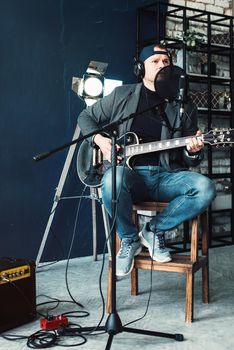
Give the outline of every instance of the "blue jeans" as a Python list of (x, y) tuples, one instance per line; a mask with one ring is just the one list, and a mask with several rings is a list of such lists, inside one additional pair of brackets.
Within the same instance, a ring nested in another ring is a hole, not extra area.
[[(116, 229), (120, 238), (128, 238), (134, 240), (138, 240), (138, 232), (132, 220), (132, 204), (141, 201), (168, 201), (169, 205), (160, 213), (151, 219), (150, 226), (152, 230), (168, 230), (173, 228), (183, 222), (196, 216), (205, 210), (216, 196), (216, 192), (214, 184), (208, 177), (192, 171), (166, 171), (162, 168), (158, 166), (136, 166), (133, 170), (122, 166), (118, 166), (116, 171), (117, 203), (118, 203), (117, 210)], [(112, 173), (110, 167), (104, 175), (102, 179), (102, 193), (104, 205), (111, 216), (112, 209)]]

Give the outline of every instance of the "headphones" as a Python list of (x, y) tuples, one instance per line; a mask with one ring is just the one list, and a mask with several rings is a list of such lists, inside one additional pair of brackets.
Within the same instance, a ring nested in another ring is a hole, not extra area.
[(143, 79), (145, 74), (145, 70), (144, 63), (140, 60), (139, 60), (135, 57), (134, 56), (134, 61), (133, 70), (134, 74), (140, 79)]
[[(145, 68), (144, 63), (143, 61), (147, 58), (154, 54), (155, 51), (156, 54), (160, 52), (159, 51), (155, 50), (154, 52), (153, 48), (158, 45), (154, 45), (145, 48), (144, 47), (140, 55), (140, 57), (143, 56), (144, 60), (139, 59), (138, 60), (135, 56), (134, 59), (133, 72), (139, 79), (143, 79), (145, 75)], [(165, 49), (166, 52), (170, 62), (170, 65), (173, 65), (171, 53)], [(149, 53), (149, 49), (153, 50)], [(145, 56), (144, 54), (144, 49), (146, 52)], [(163, 51), (162, 52), (163, 54)]]

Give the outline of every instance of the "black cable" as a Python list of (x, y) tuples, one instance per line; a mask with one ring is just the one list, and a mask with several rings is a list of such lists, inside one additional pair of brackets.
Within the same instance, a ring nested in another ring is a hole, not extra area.
[[(148, 298), (145, 311), (143, 315), (140, 317), (125, 324), (124, 323), (124, 327), (125, 327), (133, 323), (137, 322), (141, 320), (147, 315), (149, 308), (152, 293), (153, 279), (153, 260), (151, 257), (151, 261), (150, 276), (150, 288), (148, 296)], [(153, 249), (152, 254), (154, 254), (154, 248), (155, 236), (154, 234), (153, 245)]]
[[(42, 294), (37, 297), (39, 297), (43, 296), (49, 299), (51, 299), (51, 301), (48, 301), (37, 304), (37, 307), (44, 305), (50, 304), (56, 302), (57, 302), (57, 305), (54, 307), (47, 310), (47, 315), (39, 314), (45, 318), (48, 317), (48, 311), (50, 311), (56, 309), (59, 305), (61, 303), (69, 303), (73, 304), (75, 302), (73, 301), (67, 300), (63, 300), (51, 297)], [(78, 316), (79, 315), (76, 316), (77, 318), (81, 318), (86, 317), (90, 315), (88, 311), (80, 310), (82, 311), (75, 310), (77, 311), (74, 311), (62, 313), (64, 316), (69, 314), (70, 313), (76, 313), (80, 315)], [(77, 305), (76, 302), (75, 304)]]
[[(73, 234), (71, 242), (69, 249), (68, 257), (67, 258), (66, 271), (65, 275), (66, 283), (67, 290), (72, 300), (71, 303), (74, 302), (77, 306), (77, 304), (82, 307), (83, 307), (83, 305), (77, 302), (73, 297), (70, 291), (68, 284), (68, 270), (71, 252), (73, 246), (76, 229), (77, 227), (78, 217), (80, 209), (81, 201), (84, 197), (84, 193), (87, 188), (87, 186), (85, 186), (82, 191), (82, 195), (77, 197), (78, 198), (80, 199), (78, 205), (76, 213), (75, 221), (73, 230)], [(102, 291), (100, 291), (103, 307), (102, 316), (100, 321), (97, 326), (95, 326), (93, 330), (89, 332), (85, 334), (90, 334), (98, 328), (102, 321), (104, 317), (105, 313), (105, 303)], [(76, 316), (73, 315), (69, 317), (85, 317), (90, 315), (87, 311), (73, 311), (69, 312), (66, 312), (61, 315), (70, 315), (74, 313), (78, 313), (82, 315)], [(55, 298), (47, 297), (49, 298), (53, 300), (54, 301), (46, 302), (38, 304), (38, 306), (48, 304), (56, 301), (57, 302), (69, 302), (67, 301), (62, 301)], [(91, 196), (85, 196), (85, 198), (92, 199), (98, 199)], [(57, 304), (54, 308), (50, 309), (50, 310), (54, 309), (59, 305)], [(102, 270), (103, 272), (104, 265), (102, 266)]]
[(45, 302), (38, 304), (37, 303), (37, 308), (42, 305), (50, 304), (56, 302), (58, 303), (53, 307), (47, 309), (46, 311), (46, 315), (42, 315), (44, 314), (38, 312), (39, 315), (46, 318), (49, 317), (49, 312), (56, 309), (59, 305), (60, 301), (58, 299), (47, 297), (54, 300), (52, 301)]
[[(104, 334), (107, 332), (105, 331), (98, 331), (98, 333), (93, 333), (98, 329), (102, 322), (104, 318), (105, 314), (105, 301), (102, 290), (102, 279), (105, 263), (105, 256), (107, 244), (108, 240), (116, 234), (116, 232), (113, 232), (114, 225), (117, 217), (117, 208), (116, 206), (116, 210), (112, 218), (112, 224), (109, 232), (108, 237), (106, 237), (103, 248), (102, 257), (102, 261), (101, 270), (99, 276), (99, 290), (102, 302), (102, 314), (100, 319), (96, 326), (94, 326), (92, 330), (82, 334), (89, 335), (97, 335)], [(123, 168), (121, 179), (121, 183), (119, 191), (117, 195), (117, 203), (119, 197), (121, 193), (121, 189), (123, 185), (124, 172), (126, 164), (126, 160), (124, 156), (123, 166), (122, 164)], [(124, 151), (125, 153), (126, 138), (125, 136), (124, 139)], [(126, 136), (126, 133), (123, 134)]]
[[(9, 341), (15, 341), (20, 340), (27, 339), (27, 343), (26, 343), (29, 348), (36, 349), (42, 349), (49, 348), (55, 346), (69, 347), (80, 346), (86, 343), (87, 341), (86, 337), (80, 334), (80, 325), (71, 323), (68, 326), (60, 328), (56, 330), (55, 329), (51, 330), (41, 330), (37, 331), (31, 335), (27, 336), (12, 334), (0, 334), (1, 337)], [(81, 339), (81, 341), (77, 343), (69, 344), (65, 344), (60, 340), (66, 337), (77, 337)]]
[[(81, 196), (73, 196), (59, 197), (57, 206), (60, 205), (59, 204), (61, 200), (76, 199), (94, 199), (100, 202), (100, 199), (96, 198), (92, 195), (83, 196), (83, 195)], [(59, 245), (62, 255), (64, 255), (64, 251), (60, 240), (58, 238), (54, 232), (54, 231), (51, 227), (50, 230), (53, 236), (57, 241), (59, 244)], [(38, 269), (41, 269), (55, 264), (61, 261), (62, 260), (55, 260), (57, 261), (50, 262), (41, 266), (39, 265), (36, 272), (39, 272)], [(57, 207), (52, 210), (50, 213), (51, 216), (57, 208)]]
[[(104, 318), (105, 314), (105, 301), (103, 296), (102, 287), (102, 279), (105, 263), (105, 254), (108, 240), (116, 234), (116, 232), (113, 232), (113, 228), (115, 227), (115, 223), (117, 218), (118, 207), (116, 204), (116, 209), (112, 217), (112, 225), (111, 225), (109, 233), (105, 240), (103, 249), (102, 258), (102, 264), (100, 273), (99, 278), (99, 290), (102, 300), (103, 309), (102, 311), (102, 315), (97, 325), (90, 332), (84, 333), (87, 335), (105, 334), (106, 332), (107, 331), (97, 332), (99, 333), (94, 333), (98, 328), (101, 324)], [(125, 168), (126, 166), (125, 147), (127, 142), (127, 138), (126, 131), (125, 129), (124, 136), (124, 141), (123, 145), (124, 151), (123, 156), (124, 154), (124, 160), (122, 164), (121, 165), (123, 168), (123, 172), (122, 170), (120, 185), (119, 190), (117, 194), (116, 202), (118, 203), (119, 198), (123, 184)], [(127, 124), (126, 122), (126, 126), (127, 128)]]
[[(37, 269), (41, 269), (49, 266), (52, 265), (53, 265), (60, 261), (58, 260), (51, 262), (43, 265), (43, 266), (38, 265), (36, 271), (36, 273), (40, 271)], [(54, 238), (59, 242), (59, 246), (61, 250), (63, 256), (64, 251), (63, 251), (61, 242), (55, 234), (52, 228), (50, 228), (50, 230)], [(58, 206), (60, 202), (59, 201), (58, 199), (57, 202), (57, 206), (52, 210), (51, 211), (49, 215), (49, 219), (50, 217), (53, 213), (54, 213)]]
[(24, 339), (28, 339), (28, 336), (19, 335), (13, 334), (7, 334), (1, 333), (0, 336), (4, 339), (11, 341), (21, 340)]
[[(153, 259), (151, 258), (150, 276), (150, 287), (149, 291), (148, 298), (146, 305), (146, 308), (144, 314), (140, 317), (129, 322), (124, 325), (124, 327), (136, 322), (140, 321), (141, 320), (147, 315), (149, 308), (152, 293), (153, 281)], [(154, 249), (155, 239), (155, 235), (154, 233), (153, 242), (153, 250), (152, 254), (154, 255)], [(160, 160), (158, 160), (158, 176), (159, 174)], [(158, 189), (159, 191), (159, 188)]]
[(80, 346), (86, 343), (87, 342), (87, 338), (83, 335), (80, 332), (80, 331), (82, 327), (79, 325), (72, 323), (68, 323), (70, 324), (66, 327), (59, 328), (57, 331), (57, 333), (59, 337), (58, 339), (60, 339), (62, 337), (76, 337), (81, 338), (81, 342), (73, 344), (63, 344), (59, 341), (57, 345), (65, 347), (69, 347)]
[(81, 311), (70, 311), (62, 313), (61, 315), (65, 316), (69, 316), (69, 318), (81, 318), (89, 316), (91, 314), (88, 312), (83, 310)]
[(57, 335), (55, 331), (54, 330), (48, 331), (39, 330), (28, 337), (27, 344), (28, 348), (39, 349), (51, 347), (54, 345), (58, 345), (56, 344), (57, 340)]
[[(57, 330), (40, 330), (36, 332), (29, 336), (27, 342), (27, 346), (30, 348), (37, 349), (41, 349), (48, 348), (53, 346), (72, 347), (76, 346), (80, 346), (86, 343), (87, 341), (86, 337), (85, 337), (79, 333), (79, 329), (78, 325), (72, 324), (76, 326), (76, 328), (72, 328), (68, 326), (66, 327), (62, 327)], [(62, 343), (61, 340), (65, 337), (75, 337), (73, 336), (80, 338), (81, 340), (79, 343), (67, 344)]]

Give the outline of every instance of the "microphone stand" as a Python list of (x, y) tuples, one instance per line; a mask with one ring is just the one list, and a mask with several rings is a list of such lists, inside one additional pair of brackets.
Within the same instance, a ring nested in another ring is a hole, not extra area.
[(74, 144), (80, 143), (84, 140), (91, 137), (96, 134), (99, 133), (108, 133), (109, 130), (113, 130), (119, 125), (131, 119), (139, 116), (145, 113), (154, 109), (158, 109), (164, 102), (156, 105), (152, 107), (150, 107), (142, 111), (137, 113), (133, 113), (130, 115), (120, 119), (120, 120), (112, 122), (103, 126), (85, 135), (86, 136), (79, 137), (71, 141), (70, 142), (57, 147), (49, 151), (44, 152), (33, 156), (33, 160), (36, 161), (40, 161), (49, 157), (54, 154), (67, 148)]
[(112, 176), (112, 216), (114, 219), (112, 231), (111, 258), (112, 269), (111, 282), (111, 313), (108, 315), (105, 326), (100, 326), (82, 327), (75, 330), (79, 333), (85, 333), (95, 331), (101, 331), (105, 330), (109, 335), (105, 349), (106, 350), (110, 350), (114, 336), (121, 332), (125, 332), (139, 334), (143, 334), (149, 336), (153, 336), (173, 339), (177, 341), (183, 341), (184, 339), (183, 334), (173, 334), (134, 328), (123, 326), (116, 307), (116, 222), (115, 215), (117, 211), (116, 177), (117, 157), (116, 145), (117, 139), (117, 134), (116, 127), (123, 122), (143, 114), (144, 113), (160, 106), (162, 104), (158, 104), (143, 111), (138, 113), (134, 113), (118, 121), (109, 124), (100, 129), (94, 131), (83, 137), (74, 140), (69, 143), (47, 152), (34, 156), (33, 159), (37, 161), (47, 158), (54, 153), (81, 141), (96, 134), (107, 130), (111, 131), (111, 137), (112, 143), (111, 154)]

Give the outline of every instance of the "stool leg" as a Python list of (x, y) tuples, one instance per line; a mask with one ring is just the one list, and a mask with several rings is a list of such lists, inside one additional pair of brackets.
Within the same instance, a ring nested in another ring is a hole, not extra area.
[(109, 261), (108, 278), (107, 296), (106, 307), (106, 311), (107, 313), (111, 313), (112, 306), (111, 304), (111, 300), (112, 286), (111, 288), (112, 284), (112, 266), (111, 261)]
[(184, 231), (183, 238), (183, 249), (186, 249), (187, 247), (188, 242), (189, 244), (189, 221), (187, 221), (183, 223), (183, 233)]
[(202, 240), (202, 255), (206, 257), (206, 262), (202, 267), (202, 295), (203, 303), (209, 303), (209, 252), (208, 243), (209, 241), (207, 216), (207, 212), (205, 210), (205, 212), (201, 214), (200, 218), (201, 220)]
[(193, 322), (193, 312), (194, 294), (194, 275), (192, 271), (188, 271), (187, 273), (186, 271), (186, 296), (185, 315), (185, 321), (190, 323)]
[(203, 303), (209, 304), (209, 271), (208, 262), (203, 266), (202, 267), (202, 297)]
[(191, 230), (191, 260), (193, 263), (198, 261), (198, 243), (199, 239), (198, 234), (198, 217), (192, 219)]
[(134, 267), (131, 273), (131, 295), (136, 296), (138, 295), (138, 269), (137, 269)]

